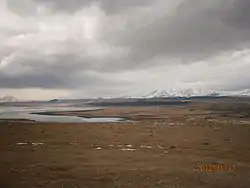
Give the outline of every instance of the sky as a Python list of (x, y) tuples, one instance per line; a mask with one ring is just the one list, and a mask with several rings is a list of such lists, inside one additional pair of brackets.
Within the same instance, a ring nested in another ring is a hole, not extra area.
[(0, 0), (0, 96), (11, 95), (23, 100), (36, 100), (56, 98), (66, 98), (113, 97), (139, 94), (157, 89), (168, 90), (175, 88), (185, 88), (220, 91), (240, 91), (250, 89), (250, 0), (135, 0), (16, 0)]

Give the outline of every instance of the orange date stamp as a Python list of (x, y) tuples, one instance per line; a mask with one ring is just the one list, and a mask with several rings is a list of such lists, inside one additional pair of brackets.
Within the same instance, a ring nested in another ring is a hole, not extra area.
[(235, 172), (235, 168), (237, 168), (233, 165), (223, 164), (197, 164), (194, 169), (195, 172), (199, 172), (214, 173), (233, 173)]

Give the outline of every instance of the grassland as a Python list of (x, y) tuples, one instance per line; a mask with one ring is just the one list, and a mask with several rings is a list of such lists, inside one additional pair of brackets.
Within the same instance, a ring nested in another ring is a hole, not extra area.
[[(211, 101), (196, 101), (184, 106), (173, 106), (169, 107), (163, 106), (129, 106), (123, 107), (111, 106), (103, 110), (76, 112), (62, 112), (57, 114), (75, 115), (85, 117), (112, 117), (121, 116), (131, 120), (127, 122), (70, 124), (62, 123), (45, 123), (22, 121), (0, 121), (0, 187), (27, 188), (45, 187), (52, 188), (74, 188), (78, 187), (89, 188), (122, 188), (129, 187), (134, 188), (138, 187), (181, 188), (250, 188), (250, 122), (247, 116), (242, 116), (248, 108), (238, 111), (233, 110), (236, 105), (247, 104), (241, 101), (213, 100)], [(225, 171), (219, 172), (199, 171), (195, 168), (200, 164), (225, 164), (235, 166), (235, 170), (231, 172)]]

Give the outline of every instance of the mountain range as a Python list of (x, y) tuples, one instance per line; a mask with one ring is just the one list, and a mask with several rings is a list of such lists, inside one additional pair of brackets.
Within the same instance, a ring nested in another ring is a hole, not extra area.
[[(181, 97), (204, 97), (202, 96), (209, 97), (230, 96), (250, 96), (250, 89), (247, 89), (239, 91), (219, 91), (221, 92), (210, 90), (204, 90), (198, 89), (200, 90), (195, 90), (190, 88), (186, 89), (179, 88), (177, 89), (172, 89), (168, 90), (158, 89), (147, 92), (142, 93), (140, 94), (136, 94), (128, 96), (129, 95), (120, 97), (118, 98), (162, 98)], [(15, 97), (14, 96), (6, 95), (7, 96), (0, 97), (0, 103), (9, 102), (18, 102), (19, 100)], [(54, 99), (49, 102), (54, 102), (59, 100), (57, 99)]]
[(1, 97), (0, 96), (0, 101), (1, 103), (6, 102), (17, 102), (18, 100), (18, 99), (12, 96), (8, 95), (7, 96)]
[[(141, 94), (135, 96), (139, 98), (162, 98), (181, 97), (187, 97), (206, 96), (216, 97), (221, 96), (250, 96), (250, 89), (248, 89), (241, 91), (222, 91), (204, 90), (198, 89), (200, 90), (194, 90), (190, 88), (186, 89), (181, 89), (177, 88), (179, 89), (161, 90), (159, 89), (148, 92)], [(132, 97), (125, 97), (127, 98), (131, 98), (136, 97), (134, 96)]]

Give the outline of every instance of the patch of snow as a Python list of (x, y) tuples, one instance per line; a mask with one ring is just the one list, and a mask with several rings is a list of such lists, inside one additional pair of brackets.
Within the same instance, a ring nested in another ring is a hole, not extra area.
[(153, 148), (151, 147), (153, 146), (143, 145), (139, 147), (144, 148), (150, 149)]
[(28, 143), (23, 143), (19, 142), (21, 143), (16, 143), (16, 145), (28, 145)]
[(123, 151), (135, 151), (137, 149), (129, 148), (123, 148), (119, 150)]
[(44, 143), (31, 143), (33, 147), (34, 146), (44, 145)]

